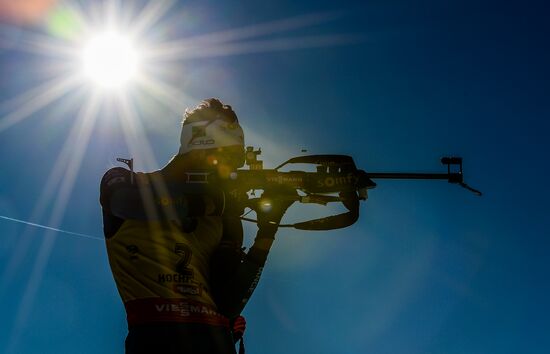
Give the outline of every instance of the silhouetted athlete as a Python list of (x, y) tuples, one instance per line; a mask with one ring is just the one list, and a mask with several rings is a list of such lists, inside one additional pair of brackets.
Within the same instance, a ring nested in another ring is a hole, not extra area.
[(235, 353), (234, 343), (236, 339), (231, 329), (243, 326), (242, 322), (234, 324), (257, 284), (281, 218), (292, 202), (278, 200), (275, 191), (264, 191), (264, 195), (271, 193), (272, 208), (268, 214), (258, 210), (258, 231), (253, 245), (247, 253), (242, 250), (243, 232), (240, 216), (248, 196), (219, 188), (212, 181), (228, 178), (229, 174), (244, 163), (244, 135), (233, 109), (216, 99), (208, 99), (201, 102), (195, 109), (186, 111), (181, 134), (179, 153), (161, 170), (148, 173), (135, 173), (124, 168), (113, 168), (106, 172), (101, 181), (100, 192), (107, 251), (112, 272), (126, 311), (129, 332), (125, 344), (126, 354), (147, 353)]

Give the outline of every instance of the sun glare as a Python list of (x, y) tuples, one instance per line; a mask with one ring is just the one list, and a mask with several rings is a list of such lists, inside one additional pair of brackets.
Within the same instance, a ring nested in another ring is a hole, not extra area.
[(132, 80), (138, 72), (139, 62), (139, 54), (134, 45), (130, 39), (116, 32), (108, 31), (97, 35), (91, 38), (85, 46), (82, 54), (83, 68), (85, 76), (101, 87), (106, 88), (115, 88), (120, 87)]
[[(112, 108), (120, 124), (130, 156), (139, 157), (144, 168), (150, 170), (158, 167), (143, 121), (157, 118), (148, 103), (153, 101), (180, 113), (188, 106), (198, 101), (172, 80), (172, 76), (193, 65), (190, 59), (207, 58), (338, 45), (351, 43), (356, 39), (337, 34), (280, 37), (282, 33), (309, 27), (336, 19), (340, 15), (333, 13), (314, 13), (214, 32), (206, 32), (188, 37), (183, 35), (188, 28), (188, 21), (181, 21), (181, 15), (162, 19), (172, 9), (177, 9), (175, 0), (111, 1), (49, 0), (45, 2), (59, 4), (47, 11), (39, 11), (45, 16), (46, 32), (26, 31), (18, 24), (13, 31), (17, 36), (17, 44), (14, 48), (45, 57), (44, 69), (48, 79), (37, 86), (32, 86), (15, 97), (0, 103), (0, 133), (30, 118), (43, 119), (47, 107), (60, 107), (49, 111), (53, 114), (79, 107), (78, 115), (66, 114), (66, 118), (72, 121), (72, 128), (53, 167), (30, 220), (41, 220), (49, 215), (46, 230), (61, 232), (60, 226), (80, 168), (80, 163), (95, 133), (94, 128), (99, 118), (103, 106)], [(28, 279), (26, 289), (17, 309), (16, 321), (8, 335), (10, 339), (7, 352), (16, 353), (37, 294), (55, 238), (45, 238)], [(29, 245), (23, 244), (12, 256), (4, 274), (16, 276), (22, 252), (26, 252)], [(175, 127), (179, 122), (179, 118), (174, 116), (165, 118)], [(273, 207), (266, 199), (261, 207), (267, 212)], [(208, 84), (223, 92), (216, 79)], [(89, 82), (93, 84), (94, 90), (81, 90)], [(26, 76), (23, 72), (12, 75), (15, 80)], [(14, 8), (16, 1), (0, 0)], [(10, 46), (0, 49), (3, 55), (13, 48)], [(208, 23), (198, 21), (196, 25), (208, 27)], [(164, 185), (154, 185), (163, 194)], [(188, 13), (186, 18), (194, 19), (193, 13)], [(138, 11), (136, 3), (145, 4)], [(133, 90), (124, 90), (132, 83)], [(125, 28), (122, 33), (115, 28)], [(10, 33), (6, 42), (11, 43)], [(32, 227), (40, 224), (28, 223)], [(28, 72), (35, 73), (36, 67)], [(16, 222), (21, 220), (8, 218)]]

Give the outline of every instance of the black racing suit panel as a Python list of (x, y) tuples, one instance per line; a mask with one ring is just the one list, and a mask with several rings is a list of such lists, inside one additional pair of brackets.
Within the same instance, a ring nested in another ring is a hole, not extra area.
[(155, 324), (143, 325), (131, 327), (125, 342), (125, 350), (126, 354), (236, 354), (232, 336), (230, 331), (222, 327), (208, 325), (197, 323), (157, 323)]

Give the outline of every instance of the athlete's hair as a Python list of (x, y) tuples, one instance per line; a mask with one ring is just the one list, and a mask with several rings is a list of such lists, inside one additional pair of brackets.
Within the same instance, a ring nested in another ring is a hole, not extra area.
[(199, 121), (208, 121), (217, 119), (221, 119), (226, 120), (230, 122), (238, 122), (237, 116), (230, 105), (223, 104), (219, 99), (215, 98), (209, 98), (200, 102), (195, 108), (191, 109), (186, 109), (184, 116), (183, 124), (191, 123)]

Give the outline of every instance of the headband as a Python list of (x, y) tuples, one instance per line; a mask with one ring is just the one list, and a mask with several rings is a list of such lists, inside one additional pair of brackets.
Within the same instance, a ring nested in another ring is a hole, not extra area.
[(232, 146), (244, 146), (244, 136), (242, 128), (237, 121), (230, 122), (220, 119), (192, 122), (183, 124), (181, 133), (179, 155), (184, 154), (190, 151), (195, 150), (209, 149)]

